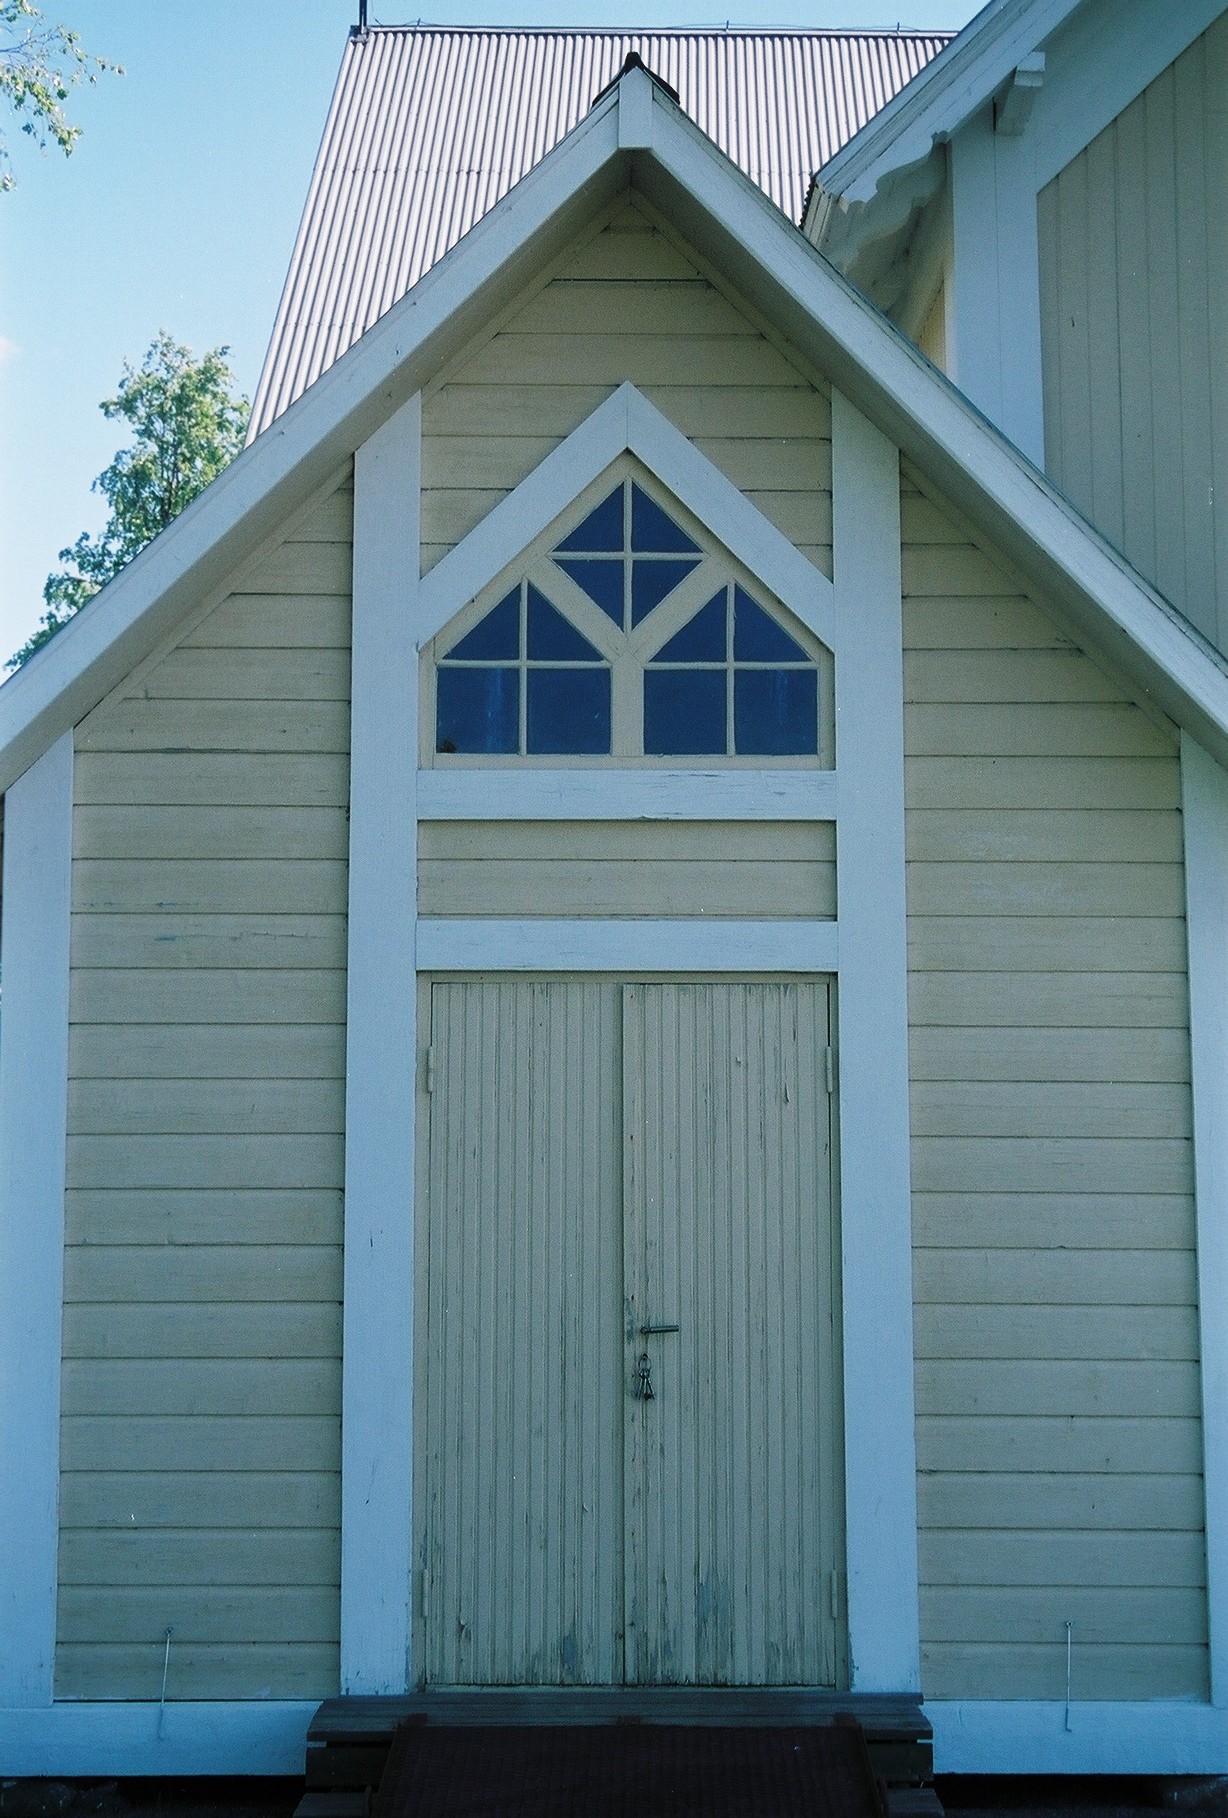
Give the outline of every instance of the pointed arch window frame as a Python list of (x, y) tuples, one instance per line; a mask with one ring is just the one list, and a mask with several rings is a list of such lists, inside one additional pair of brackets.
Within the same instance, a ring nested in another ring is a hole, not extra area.
[[(551, 531), (559, 519), (628, 455), (728, 552), (749, 579), (771, 595), (837, 663), (835, 587), (633, 384), (623, 383), (419, 582), (418, 648), (421, 660), (438, 635)], [(829, 738), (815, 763), (830, 771), (835, 759)], [(424, 688), (435, 665), (422, 663)], [(761, 758), (741, 761), (769, 765), (780, 760)], [(645, 633), (651, 614), (636, 630)], [(707, 764), (738, 760), (707, 758)]]

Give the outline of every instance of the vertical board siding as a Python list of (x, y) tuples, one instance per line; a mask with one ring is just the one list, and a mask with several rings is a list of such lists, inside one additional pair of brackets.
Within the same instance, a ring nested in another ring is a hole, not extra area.
[(1044, 189), (1038, 199), (1046, 464), (1055, 480), (1113, 542), (1220, 648), (1228, 648), (1228, 333), (1228, 18), (1205, 32)]
[(486, 340), (447, 371), (437, 388), (424, 394), (422, 550), (425, 572), (625, 380), (633, 383), (798, 547), (830, 577), (830, 400), (635, 206), (627, 206)]
[(447, 1684), (594, 1684), (621, 1682), (622, 1524), (622, 1288), (617, 987), (609, 982), (489, 980), (433, 984), (430, 1030), (433, 1065), (425, 1202), (419, 1216), (415, 1391), (419, 1434), (416, 1476), (418, 1610), (426, 1681)]
[(322, 503), (201, 622), (80, 728), (76, 786), (57, 1697), (157, 1699), (171, 1630), (168, 1698), (319, 1697), (337, 1689), (340, 1347), (351, 492), (348, 482)]
[(1072, 1623), (1072, 1694), (1077, 1700), (1207, 1696), (1206, 1616), (1179, 765), (1175, 738), (1157, 727), (906, 479), (903, 493), (913, 1160), (923, 1684), (927, 1697), (1062, 1699), (1066, 1690), (1066, 1625)]

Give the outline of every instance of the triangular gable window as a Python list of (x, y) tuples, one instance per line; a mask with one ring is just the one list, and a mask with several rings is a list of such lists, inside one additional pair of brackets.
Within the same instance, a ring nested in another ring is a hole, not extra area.
[(435, 752), (442, 759), (704, 760), (824, 761), (831, 734), (828, 652), (676, 503), (626, 464), (616, 483), (590, 489), (570, 515), (523, 558), (520, 574), (490, 588), (435, 639)]

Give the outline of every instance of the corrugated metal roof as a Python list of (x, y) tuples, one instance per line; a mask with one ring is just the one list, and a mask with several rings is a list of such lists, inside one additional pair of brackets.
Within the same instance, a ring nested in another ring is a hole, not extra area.
[(252, 436), (282, 412), (579, 122), (633, 51), (678, 93), (683, 110), (796, 222), (800, 221), (810, 176), (947, 44), (950, 33), (708, 29), (617, 31), (374, 27), (348, 41), (253, 411)]

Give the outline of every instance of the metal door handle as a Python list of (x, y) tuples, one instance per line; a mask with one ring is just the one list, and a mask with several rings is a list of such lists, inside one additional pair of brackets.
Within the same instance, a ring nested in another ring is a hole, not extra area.
[(677, 1323), (671, 1324), (645, 1324), (640, 1326), (639, 1330), (640, 1336), (648, 1336), (673, 1333), (678, 1333), (681, 1329)]

